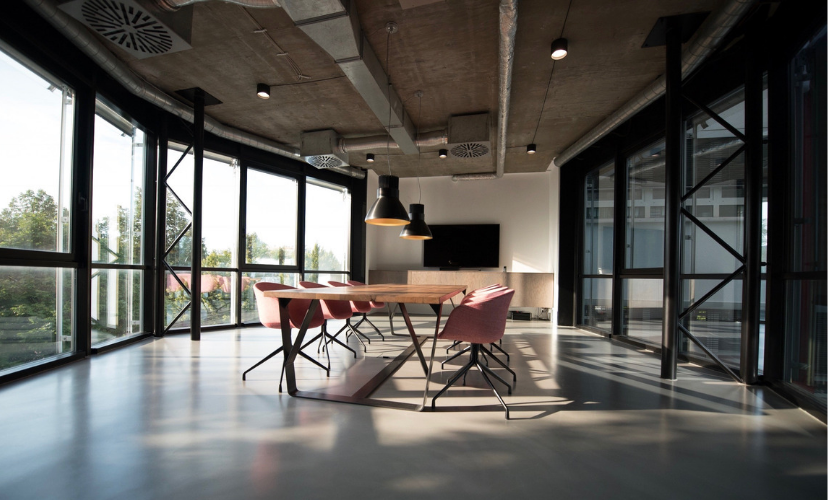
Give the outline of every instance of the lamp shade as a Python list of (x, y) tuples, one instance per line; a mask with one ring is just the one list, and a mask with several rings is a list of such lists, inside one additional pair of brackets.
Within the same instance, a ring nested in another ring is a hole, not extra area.
[(399, 199), (399, 177), (391, 175), (379, 175), (379, 187), (377, 191), (377, 199), (368, 212), (365, 218), (365, 222), (369, 224), (381, 226), (401, 226), (409, 224), (408, 214)]
[(262, 83), (258, 83), (260, 84), (257, 84), (257, 96), (263, 99), (269, 99), (270, 97), (270, 86), (266, 84)]
[(551, 58), (554, 60), (560, 60), (566, 57), (568, 53), (568, 40), (565, 38), (558, 38), (552, 42), (551, 47)]
[(427, 240), (432, 239), (432, 234), (424, 218), (424, 205), (420, 204), (409, 204), (409, 212), (410, 222), (405, 226), (400, 234), (400, 238), (411, 240)]

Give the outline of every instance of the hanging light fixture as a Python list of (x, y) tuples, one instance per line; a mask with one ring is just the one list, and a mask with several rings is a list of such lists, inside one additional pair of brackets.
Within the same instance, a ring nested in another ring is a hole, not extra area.
[[(388, 175), (380, 175), (377, 193), (377, 198), (365, 218), (365, 223), (381, 226), (403, 226), (409, 223), (408, 214), (399, 199), (399, 178), (391, 174), (390, 151), (391, 105), (389, 107), (389, 114), (387, 128), (386, 156), (388, 164)], [(389, 21), (386, 25), (387, 38), (386, 59), (386, 70), (388, 74), (388, 96), (391, 97), (390, 62), (390, 36), (397, 31), (397, 24)]]
[(260, 84), (257, 84), (257, 96), (263, 99), (269, 99), (270, 97), (270, 86), (266, 84), (262, 83), (258, 83)]
[(537, 150), (537, 148), (536, 144), (529, 144), (527, 147), (527, 154), (535, 154)]
[(551, 58), (554, 60), (560, 60), (566, 57), (568, 53), (568, 40), (565, 38), (558, 38), (552, 42), (551, 47)]
[(367, 153), (366, 156), (366, 161), (370, 163), (373, 163), (375, 160), (375, 155), (372, 153)]
[(445, 149), (440, 149), (439, 152), (439, 158), (444, 159), (448, 156), (447, 155), (448, 151)]
[[(428, 240), (433, 238), (431, 231), (425, 221), (424, 212), (424, 206), (421, 202), (421, 189), (419, 175), (417, 181), (418, 183), (419, 197), (418, 203), (409, 205), (409, 214), (410, 221), (403, 229), (400, 234), (400, 238), (411, 240)], [(419, 101), (418, 121), (417, 130), (417, 139), (419, 142), (419, 124), (421, 121), (421, 100), (423, 95), (423, 91), (417, 91), (415, 94)], [(418, 145), (418, 169), (420, 165), (420, 150)]]

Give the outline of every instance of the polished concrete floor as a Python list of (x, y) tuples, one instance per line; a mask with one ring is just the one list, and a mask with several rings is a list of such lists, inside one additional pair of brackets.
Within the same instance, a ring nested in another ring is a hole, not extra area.
[[(477, 372), (437, 403), (444, 411), (421, 413), (298, 399), (278, 394), (279, 361), (266, 363), (241, 381), (241, 372), (280, 344), (276, 332), (260, 328), (205, 333), (199, 343), (180, 335), (147, 341), (0, 387), (0, 498), (5, 499), (420, 498), (439, 498), (672, 499), (793, 499), (826, 498), (826, 426), (764, 389), (742, 387), (719, 375), (690, 365), (681, 366), (678, 382), (659, 380), (659, 360), (653, 355), (579, 330), (555, 328), (548, 322), (509, 322), (503, 344), (519, 377), (515, 393), (506, 397), (514, 417), (508, 422)], [(342, 348), (334, 348), (332, 378), (306, 361), (297, 363), (299, 388), (348, 394), (405, 347), (405, 338), (390, 338), (385, 343), (375, 340), (356, 360)], [(423, 373), (414, 356), (373, 397), (410, 402), (422, 400)], [(433, 332), (433, 319), (419, 316), (413, 320), (420, 334)], [(431, 394), (459, 363), (436, 375)], [(482, 406), (485, 411), (465, 411), (461, 406)], [(387, 334), (387, 319), (377, 324)], [(438, 359), (445, 359), (445, 349), (438, 349)]]

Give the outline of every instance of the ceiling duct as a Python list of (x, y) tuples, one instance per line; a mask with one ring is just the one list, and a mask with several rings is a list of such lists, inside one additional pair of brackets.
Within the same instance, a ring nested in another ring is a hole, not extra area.
[(452, 157), (461, 159), (476, 158), (487, 156), (491, 153), (489, 112), (470, 115), (452, 116), (449, 121), (447, 150)]
[(318, 131), (308, 132), (302, 132), (301, 140), (300, 155), (307, 163), (317, 168), (324, 169), (343, 167), (348, 166), (348, 160), (347, 153), (341, 152), (339, 148), (339, 135), (332, 129)]
[(121, 49), (137, 58), (141, 59), (191, 49), (192, 9), (182, 9), (174, 14), (160, 9), (150, 0), (73, 0), (60, 4), (59, 8)]

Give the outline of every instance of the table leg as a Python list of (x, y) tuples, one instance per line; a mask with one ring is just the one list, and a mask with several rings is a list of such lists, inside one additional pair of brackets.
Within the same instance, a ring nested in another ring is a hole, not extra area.
[(279, 298), (281, 326), (283, 341), (283, 346), (291, 346), (284, 350), (284, 369), (287, 388), (287, 392), (292, 396), (296, 394), (297, 390), (294, 363), (296, 357), (301, 349), (302, 343), (307, 330), (319, 304), (319, 299), (312, 300), (298, 332), (296, 342), (291, 342), (291, 329), (289, 317), (288, 305), (291, 299), (283, 298)]
[(442, 303), (438, 304), (430, 304), (437, 316), (431, 354), (426, 373), (426, 380), (423, 401), (423, 409), (427, 408), (427, 402), (430, 378), (433, 368), (433, 363), (436, 347), (437, 337), (440, 330), (442, 310)]
[(402, 313), (411, 338), (422, 366), (425, 374), (428, 375), (428, 367), (426, 361), (419, 343), (408, 313), (404, 303), (400, 303), (399, 305)]

